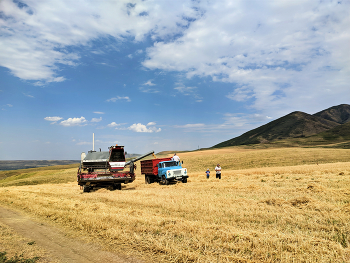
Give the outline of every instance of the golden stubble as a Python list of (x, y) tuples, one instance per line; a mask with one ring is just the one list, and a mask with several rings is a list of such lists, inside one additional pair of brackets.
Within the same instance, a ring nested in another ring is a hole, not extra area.
[[(350, 262), (349, 240), (350, 236), (350, 162), (344, 162), (343, 158), (344, 151), (310, 151), (310, 149), (294, 149), (294, 151), (284, 150), (218, 152), (204, 155), (187, 153), (180, 156), (189, 172), (190, 176), (187, 184), (179, 183), (167, 186), (157, 184), (145, 185), (138, 168), (136, 182), (123, 186), (122, 191), (111, 191), (103, 189), (83, 194), (75, 182), (66, 183), (0, 187), (0, 203), (23, 210), (30, 214), (49, 221), (75, 232), (77, 236), (84, 236), (89, 240), (101, 243), (105, 248), (116, 252), (122, 249), (127, 253), (140, 256), (151, 261), (182, 262)], [(268, 155), (273, 159), (272, 163), (280, 159), (282, 166), (252, 168), (249, 163), (264, 164)], [(215, 179), (214, 168), (219, 159), (223, 169), (222, 180)], [(234, 169), (232, 154), (240, 161), (234, 162), (244, 168)], [(328, 154), (333, 163), (322, 163), (321, 159)], [(211, 177), (206, 180), (205, 171), (209, 167), (212, 171)], [(75, 179), (76, 169), (70, 169), (71, 182)], [(288, 159), (294, 156), (304, 156), (292, 161)], [(335, 154), (342, 162), (336, 162)], [(304, 159), (307, 164), (297, 163)], [(314, 155), (320, 159), (315, 161)], [(213, 166), (208, 165), (211, 161)]]

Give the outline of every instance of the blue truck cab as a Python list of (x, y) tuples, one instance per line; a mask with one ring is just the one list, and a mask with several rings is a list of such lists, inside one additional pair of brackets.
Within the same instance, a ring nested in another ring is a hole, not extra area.
[(162, 182), (164, 184), (169, 184), (170, 181), (182, 181), (183, 183), (187, 183), (188, 173), (187, 175), (187, 170), (186, 168), (182, 168), (182, 163), (180, 162), (175, 161), (171, 160), (172, 161), (167, 161), (159, 162), (158, 165), (158, 180)]

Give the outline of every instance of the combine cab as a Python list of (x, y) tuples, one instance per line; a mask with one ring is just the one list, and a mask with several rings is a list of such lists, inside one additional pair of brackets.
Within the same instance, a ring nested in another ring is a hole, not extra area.
[(84, 192), (88, 192), (95, 187), (102, 187), (109, 188), (112, 190), (121, 190), (121, 185), (122, 183), (126, 184), (135, 181), (134, 166), (134, 162), (154, 153), (153, 151), (143, 155), (128, 162), (126, 162), (125, 157), (124, 146), (110, 146), (109, 151), (103, 152), (89, 151), (88, 154), (82, 153), (80, 166), (78, 170), (78, 185), (82, 186)]

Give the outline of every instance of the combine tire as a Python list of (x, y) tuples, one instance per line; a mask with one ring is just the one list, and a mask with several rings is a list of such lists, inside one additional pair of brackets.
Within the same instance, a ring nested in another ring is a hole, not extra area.
[(113, 186), (113, 190), (121, 190), (121, 184), (120, 183), (118, 184), (114, 184)]
[(90, 190), (91, 190), (89, 186), (84, 185), (83, 188), (83, 192), (90, 192)]

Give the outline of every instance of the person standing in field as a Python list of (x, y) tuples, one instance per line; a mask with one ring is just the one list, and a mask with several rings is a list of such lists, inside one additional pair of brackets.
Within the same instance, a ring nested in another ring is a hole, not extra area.
[(180, 162), (180, 157), (175, 154), (177, 153), (174, 153), (174, 156), (172, 158), (173, 161)]
[(215, 168), (216, 174), (216, 178), (222, 179), (221, 178), (221, 168), (219, 164), (217, 164), (217, 166)]
[(206, 172), (206, 176), (208, 180), (209, 179), (210, 173), (209, 167)]

